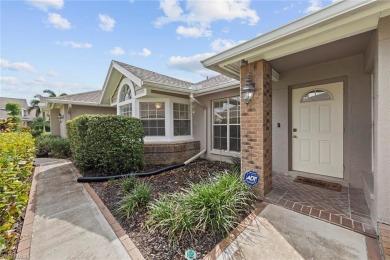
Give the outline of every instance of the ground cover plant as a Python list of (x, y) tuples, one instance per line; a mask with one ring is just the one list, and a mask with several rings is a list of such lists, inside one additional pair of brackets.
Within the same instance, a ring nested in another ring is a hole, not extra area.
[[(224, 174), (225, 170), (230, 170), (232, 165), (228, 163), (203, 160), (198, 160), (183, 167), (165, 172), (158, 175), (137, 179), (150, 185), (151, 189), (151, 201), (147, 206), (143, 205), (135, 210), (129, 217), (121, 215), (118, 211), (118, 202), (136, 186), (131, 180), (116, 180), (100, 183), (90, 183), (105, 204), (114, 215), (146, 259), (183, 259), (185, 251), (190, 248), (195, 250), (198, 254), (199, 259), (206, 255), (210, 250), (226, 236), (226, 232), (232, 228), (235, 224), (242, 221), (247, 215), (251, 207), (247, 200), (252, 196), (246, 186), (241, 186), (243, 182), (239, 175), (229, 174)], [(233, 191), (242, 188), (248, 196), (246, 199), (244, 194), (240, 193), (232, 199), (229, 194), (237, 194)], [(145, 171), (155, 169), (162, 166), (146, 166)], [(207, 221), (208, 216), (212, 216), (213, 222)], [(222, 210), (223, 214), (218, 214), (215, 210)], [(238, 206), (241, 202), (245, 204), (242, 208)], [(175, 230), (175, 226), (180, 227)], [(220, 203), (224, 205), (215, 205)]]
[(21, 226), (21, 220), (28, 202), (28, 195), (30, 188), (30, 182), (33, 169), (33, 161), (35, 154), (34, 141), (30, 133), (0, 133), (0, 221), (0, 258), (11, 258), (16, 249), (16, 243)]

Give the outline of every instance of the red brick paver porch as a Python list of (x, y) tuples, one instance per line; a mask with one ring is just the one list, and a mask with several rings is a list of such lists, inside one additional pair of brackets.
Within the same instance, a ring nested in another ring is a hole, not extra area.
[(294, 177), (278, 173), (273, 173), (273, 190), (266, 195), (266, 201), (275, 204), (285, 207), (306, 215), (337, 225), (341, 226), (372, 237), (378, 237), (372, 223), (369, 209), (365, 200), (363, 191), (359, 189), (348, 187), (342, 187), (340, 192), (294, 182)]

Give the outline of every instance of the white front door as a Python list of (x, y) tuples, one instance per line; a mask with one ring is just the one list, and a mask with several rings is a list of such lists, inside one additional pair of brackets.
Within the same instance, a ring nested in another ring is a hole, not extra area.
[(300, 171), (323, 175), (340, 178), (343, 178), (343, 82), (338, 82), (329, 84), (293, 89), (292, 92), (292, 170)]

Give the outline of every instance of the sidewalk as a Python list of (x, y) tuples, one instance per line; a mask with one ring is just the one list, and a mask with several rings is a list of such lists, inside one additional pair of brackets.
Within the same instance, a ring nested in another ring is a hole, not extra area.
[(224, 246), (220, 243), (222, 251), (213, 255), (209, 255), (208, 259), (215, 259), (219, 260), (228, 259), (298, 259), (343, 259), (347, 260), (356, 259), (380, 259), (378, 241), (374, 239), (346, 229), (281, 207), (276, 205), (268, 204), (264, 208), (236, 238), (230, 245)]
[(37, 159), (36, 164), (39, 168), (37, 187), (35, 215), (34, 219), (30, 255), (30, 260), (37, 260), (48, 259), (52, 260), (63, 259), (131, 259), (124, 247), (100, 211), (83, 186), (83, 185), (76, 182), (76, 175), (72, 172), (68, 161), (56, 159)]

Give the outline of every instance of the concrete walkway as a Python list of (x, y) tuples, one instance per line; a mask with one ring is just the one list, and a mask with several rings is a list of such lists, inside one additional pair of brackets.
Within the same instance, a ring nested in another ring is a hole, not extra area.
[(72, 171), (68, 161), (55, 159), (37, 159), (35, 164), (40, 166), (37, 187), (37, 196), (30, 255), (30, 259), (34, 260), (51, 259), (49, 260), (66, 259), (131, 259), (120, 241), (96, 205), (82, 185), (76, 182), (76, 175)]
[(368, 251), (365, 236), (354, 232), (295, 212), (275, 205), (269, 204), (237, 238), (234, 242), (227, 247), (217, 259), (219, 260), (226, 259), (288, 259), (290, 260), (297, 259), (368, 259)]

